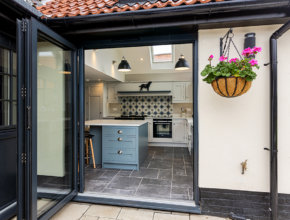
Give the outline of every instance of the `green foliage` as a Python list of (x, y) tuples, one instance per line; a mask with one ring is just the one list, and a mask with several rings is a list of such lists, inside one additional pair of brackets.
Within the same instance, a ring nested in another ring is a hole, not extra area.
[(204, 78), (205, 77), (203, 80), (208, 83), (212, 83), (216, 78), (221, 77), (230, 77), (232, 76), (245, 78), (247, 81), (251, 81), (255, 79), (257, 75), (256, 74), (253, 70), (253, 67), (259, 69), (259, 67), (257, 64), (252, 66), (252, 64), (248, 62), (252, 60), (253, 59), (247, 58), (246, 57), (242, 60), (237, 60), (234, 62), (220, 61), (216, 66), (212, 66), (211, 64), (206, 65), (201, 74)]

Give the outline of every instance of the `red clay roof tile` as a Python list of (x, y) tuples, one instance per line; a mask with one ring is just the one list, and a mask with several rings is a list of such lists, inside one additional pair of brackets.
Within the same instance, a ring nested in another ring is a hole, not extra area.
[(83, 0), (52, 0), (41, 6), (36, 6), (36, 9), (43, 13), (45, 17), (51, 18), (60, 17), (58, 18), (69, 16), (69, 17), (78, 16), (83, 16), (91, 14), (112, 13), (127, 11), (145, 10), (153, 8), (176, 7), (182, 5), (191, 5), (197, 3), (208, 3), (212, 1), (220, 2), (225, 0), (154, 0), (145, 0), (145, 2), (141, 2), (133, 4), (119, 4), (117, 0), (87, 0), (89, 1)]

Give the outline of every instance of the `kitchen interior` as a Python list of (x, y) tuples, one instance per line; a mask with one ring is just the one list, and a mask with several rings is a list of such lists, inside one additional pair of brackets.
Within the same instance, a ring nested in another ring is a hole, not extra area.
[(193, 203), (193, 151), (192, 146), (193, 138), (192, 69), (192, 44), (176, 44), (174, 45), (163, 45), (91, 50), (85, 52), (85, 144), (84, 148), (85, 156), (85, 175), (84, 194), (114, 198), (132, 199), (146, 201), (159, 201)]

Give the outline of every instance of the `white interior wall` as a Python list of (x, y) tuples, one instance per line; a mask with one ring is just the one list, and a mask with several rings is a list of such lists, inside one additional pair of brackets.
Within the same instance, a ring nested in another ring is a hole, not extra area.
[[(256, 45), (262, 47), (263, 51), (257, 57), (261, 68), (257, 71), (258, 77), (253, 83), (251, 88), (247, 93), (240, 97), (234, 98), (225, 98), (218, 95), (214, 92), (210, 85), (199, 79), (199, 183), (200, 187), (209, 188), (217, 188), (268, 192), (270, 179), (269, 172), (269, 152), (262, 148), (269, 147), (270, 133), (270, 112), (269, 93), (270, 67), (262, 65), (269, 62), (269, 39), (272, 33), (280, 27), (280, 25), (272, 25), (270, 26), (265, 26), (234, 28), (234, 40), (241, 52), (243, 48), (244, 38), (244, 34), (251, 32), (256, 32)], [(278, 56), (279, 70), (279, 115), (279, 193), (290, 193), (290, 173), (288, 169), (290, 166), (290, 140), (288, 140), (288, 135), (290, 128), (290, 118), (289, 114), (290, 106), (290, 101), (287, 93), (290, 92), (289, 84), (290, 74), (288, 66), (289, 60), (288, 56), (290, 49), (289, 43), (290, 37), (289, 33), (279, 41), (279, 51)], [(199, 73), (208, 62), (208, 58), (211, 53), (215, 56), (213, 63), (217, 63), (219, 55), (219, 38), (226, 33), (229, 29), (216, 29), (212, 30), (199, 30)], [(241, 162), (248, 159), (248, 169), (244, 175), (241, 174)]]
[[(85, 64), (93, 68), (94, 68), (98, 71), (107, 75), (119, 81), (124, 81), (125, 79), (125, 74), (117, 70), (118, 65), (121, 59), (121, 57), (118, 52), (117, 50), (109, 49), (102, 49), (100, 50), (86, 50), (85, 53)], [(117, 62), (113, 65), (113, 60)]]

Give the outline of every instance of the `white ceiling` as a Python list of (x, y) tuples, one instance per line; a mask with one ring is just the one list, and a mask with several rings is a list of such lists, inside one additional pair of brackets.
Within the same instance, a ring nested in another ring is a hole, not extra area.
[[(132, 70), (125, 74), (141, 74), (164, 73), (177, 73), (181, 72), (174, 69), (175, 64), (178, 60), (181, 54), (183, 54), (188, 62), (190, 66), (190, 69), (182, 72), (192, 72), (192, 44), (181, 44), (177, 45), (173, 45), (174, 50), (173, 57), (174, 62), (173, 63), (170, 68), (171, 69), (152, 69), (151, 64), (150, 52), (150, 48), (149, 46), (143, 47), (137, 47), (119, 48), (114, 50), (117, 50), (120, 57), (125, 56), (126, 60), (128, 61), (130, 65)], [(119, 65), (120, 60), (116, 61)]]
[[(150, 53), (151, 48), (150, 46), (140, 47), (131, 47), (123, 48), (105, 49), (104, 54), (116, 54), (118, 58), (114, 57), (115, 58), (107, 56), (108, 60), (107, 64), (103, 62), (103, 65), (111, 65), (113, 60), (117, 61), (114, 65), (118, 66), (124, 55), (126, 59), (130, 64), (132, 71), (124, 73), (127, 74), (158, 74), (168, 74), (172, 76), (173, 73), (177, 73), (177, 74), (181, 72), (186, 73), (192, 73), (192, 44), (177, 44), (173, 46), (173, 58), (174, 62), (170, 65), (166, 65), (169, 67), (166, 69), (152, 69)], [(117, 81), (114, 78), (109, 76), (101, 71), (91, 67), (85, 64), (85, 76), (86, 80), (95, 81)], [(182, 53), (190, 66), (190, 70), (180, 71), (176, 71), (174, 68), (175, 64), (178, 60)], [(96, 53), (102, 54), (102, 49), (96, 51)], [(107, 53), (111, 50), (115, 53)]]

